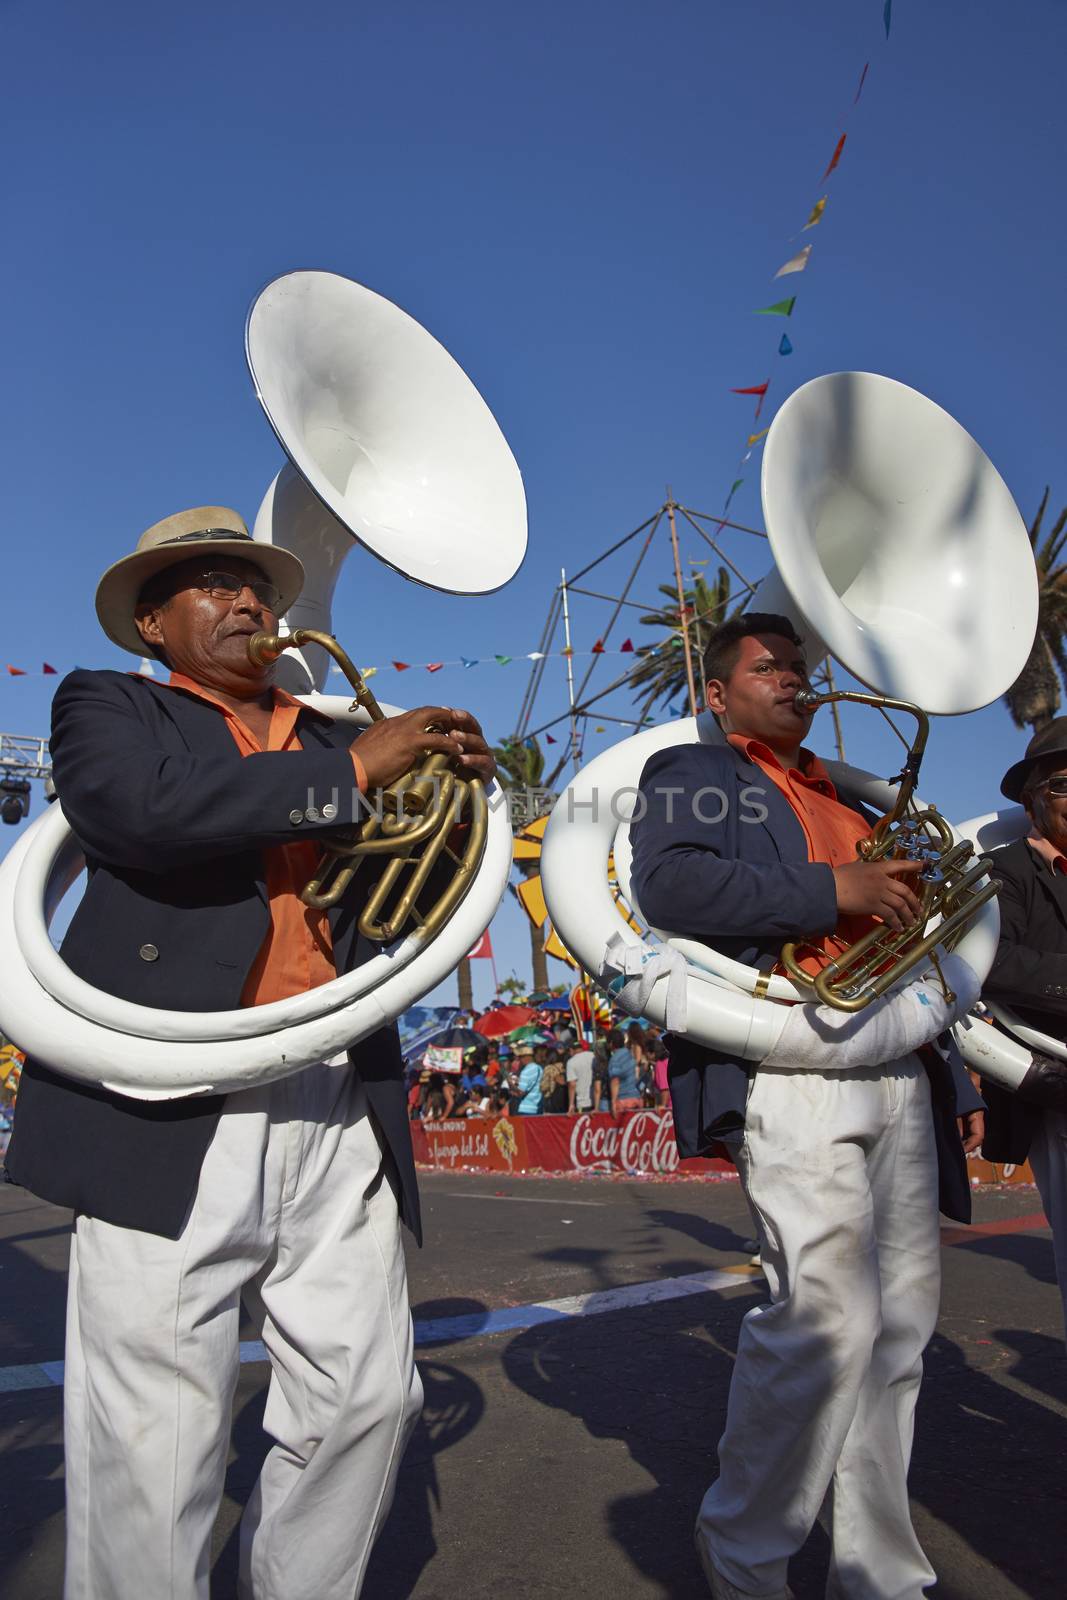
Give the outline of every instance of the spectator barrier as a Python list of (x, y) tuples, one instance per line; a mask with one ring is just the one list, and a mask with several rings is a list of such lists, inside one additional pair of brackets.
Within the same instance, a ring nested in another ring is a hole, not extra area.
[[(471, 1117), (412, 1122), (411, 1129), (416, 1162), (424, 1168), (501, 1174), (598, 1172), (658, 1175), (729, 1176), (735, 1171), (731, 1162), (720, 1158), (679, 1160), (671, 1111), (642, 1109), (616, 1117), (606, 1114)], [(974, 1182), (1033, 1183), (1029, 1166), (1001, 1167), (971, 1156), (968, 1169)]]

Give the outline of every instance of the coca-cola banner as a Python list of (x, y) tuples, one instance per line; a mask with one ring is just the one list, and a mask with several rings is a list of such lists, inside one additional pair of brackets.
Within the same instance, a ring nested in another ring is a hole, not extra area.
[[(457, 1119), (411, 1124), (416, 1163), (438, 1169), (508, 1173), (585, 1171), (669, 1174), (679, 1170), (679, 1159), (671, 1112), (647, 1109), (614, 1117), (609, 1114), (555, 1115)], [(729, 1162), (718, 1159), (686, 1159), (680, 1169), (683, 1173), (728, 1173), (734, 1170)]]
[[(615, 1117), (608, 1114), (584, 1114), (576, 1117), (547, 1115), (459, 1119), (412, 1123), (411, 1130), (416, 1163), (436, 1169), (506, 1173), (583, 1171), (657, 1174), (728, 1174), (734, 1171), (732, 1164), (723, 1159), (679, 1159), (672, 1115), (669, 1111), (645, 1109)], [(1034, 1183), (1029, 1164), (1014, 1166), (993, 1165), (972, 1154), (967, 1161), (971, 1183)]]

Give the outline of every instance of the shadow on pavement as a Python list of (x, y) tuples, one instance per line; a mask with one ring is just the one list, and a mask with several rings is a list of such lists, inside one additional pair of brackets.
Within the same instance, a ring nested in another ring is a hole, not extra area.
[[(1032, 1600), (1060, 1600), (1065, 1589), (1062, 1532), (1067, 1501), (1061, 1468), (1067, 1424), (1057, 1411), (1020, 1394), (992, 1374), (970, 1365), (960, 1347), (938, 1332), (927, 1349), (910, 1483), (911, 1498), (957, 1534), (978, 1559)], [(1025, 1363), (1047, 1358), (1050, 1341), (1028, 1332), (1010, 1331), (997, 1336), (1022, 1354), (1010, 1376), (1021, 1376)], [(967, 1575), (945, 1570), (943, 1562), (936, 1594), (940, 1600), (972, 1600)]]
[[(445, 1505), (437, 1468), (437, 1457), (471, 1433), (480, 1423), (486, 1404), (480, 1385), (454, 1365), (419, 1356), (418, 1365), (425, 1392), (424, 1407), (401, 1466), (394, 1504), (370, 1561), (363, 1592), (377, 1600), (406, 1600), (438, 1548), (433, 1526), (436, 1513), (442, 1513), (457, 1531), (465, 1524), (471, 1507), (467, 1498)], [(481, 1302), (469, 1299), (449, 1299), (423, 1303), (412, 1309), (418, 1322), (442, 1318), (486, 1316), (487, 1310)]]
[[(733, 1227), (721, 1224), (701, 1215), (666, 1209), (652, 1209), (646, 1212), (647, 1221), (661, 1227), (674, 1229), (690, 1238), (705, 1248), (733, 1253), (741, 1252), (746, 1244), (755, 1236), (755, 1225), (747, 1236), (742, 1237)], [(706, 1270), (708, 1263), (703, 1261), (702, 1268)]]
[[(699, 1503), (716, 1470), (715, 1446), (722, 1429), (739, 1322), (754, 1298), (742, 1294), (727, 1301), (702, 1295), (657, 1304), (648, 1317), (634, 1310), (539, 1325), (516, 1336), (504, 1351), (503, 1364), (508, 1380), (529, 1397), (579, 1419), (593, 1439), (621, 1442), (654, 1484), (644, 1492), (610, 1495), (611, 1474), (618, 1469), (618, 1451), (605, 1446), (602, 1467), (588, 1489), (576, 1482), (571, 1497), (580, 1516), (586, 1503), (606, 1518), (606, 1534), (625, 1552), (635, 1569), (673, 1600), (694, 1600), (708, 1593), (693, 1550), (692, 1534)], [(603, 1537), (595, 1523), (586, 1529), (592, 1539)], [(663, 1268), (663, 1277), (676, 1274), (673, 1262)], [(552, 1500), (562, 1497), (557, 1485)]]
[(1036, 1233), (1017, 1233), (1012, 1234), (977, 1236), (972, 1240), (958, 1242), (954, 1248), (968, 1254), (1002, 1260), (1022, 1268), (1031, 1278), (1040, 1283), (1055, 1286), (1056, 1282), (1054, 1259), (1051, 1239)]

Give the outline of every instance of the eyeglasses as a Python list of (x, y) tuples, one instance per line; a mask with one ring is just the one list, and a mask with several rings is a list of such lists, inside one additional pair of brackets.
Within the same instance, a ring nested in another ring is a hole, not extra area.
[(1056, 797), (1067, 797), (1067, 774), (1054, 776), (1034, 785), (1034, 789), (1045, 789), (1052, 795)]
[(277, 614), (281, 599), (280, 593), (275, 585), (266, 580), (248, 581), (231, 573), (216, 571), (210, 571), (200, 575), (196, 582), (197, 587), (215, 597), (233, 600), (247, 587), (266, 610)]

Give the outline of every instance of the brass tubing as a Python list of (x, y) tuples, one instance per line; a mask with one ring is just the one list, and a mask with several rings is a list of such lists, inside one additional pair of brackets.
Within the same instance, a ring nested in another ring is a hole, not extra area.
[[(323, 911), (337, 904), (366, 857), (387, 858), (370, 890), (358, 925), (361, 933), (377, 942), (389, 942), (400, 936), (405, 923), (415, 916), (418, 924), (413, 935), (424, 943), (435, 936), (466, 894), (482, 861), (488, 833), (488, 801), (480, 779), (461, 780), (451, 768), (451, 758), (442, 752), (427, 752), (423, 760), (401, 779), (381, 791), (381, 807), (326, 841), (318, 869), (300, 894), (304, 904)], [(276, 661), (285, 650), (309, 644), (319, 645), (340, 667), (354, 691), (355, 701), (375, 723), (384, 720), (384, 712), (347, 653), (329, 633), (299, 627), (287, 635), (258, 632), (248, 642), (249, 659), (263, 665)], [(469, 834), (466, 849), (456, 863), (452, 879), (423, 917), (414, 905), (454, 828), (469, 812)], [(405, 866), (411, 868), (411, 877), (387, 921), (374, 920)], [(425, 845), (421, 859), (415, 852)]]
[[(786, 942), (781, 951), (781, 964), (804, 994), (844, 1012), (856, 1012), (881, 995), (941, 944), (951, 945), (974, 916), (997, 892), (996, 880), (979, 889), (974, 888), (993, 866), (986, 856), (972, 861), (973, 849), (967, 841), (957, 841), (949, 824), (932, 806), (919, 812), (914, 805), (914, 792), (929, 733), (929, 718), (920, 707), (881, 695), (835, 690), (823, 695), (802, 689), (795, 697), (796, 709), (807, 712), (841, 701), (906, 712), (916, 720), (916, 731), (898, 779), (893, 805), (856, 849), (859, 859), (866, 862), (905, 860), (921, 861), (931, 876), (918, 881), (919, 915), (900, 933), (892, 933), (883, 926), (873, 928), (813, 977), (803, 972), (797, 960), (800, 941)], [(943, 919), (929, 932), (924, 931), (936, 915)]]

